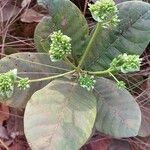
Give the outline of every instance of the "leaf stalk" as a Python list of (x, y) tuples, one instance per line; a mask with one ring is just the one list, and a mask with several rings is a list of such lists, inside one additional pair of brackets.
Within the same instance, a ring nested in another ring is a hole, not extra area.
[(53, 76), (42, 78), (37, 79), (29, 80), (29, 83), (38, 82), (40, 81), (53, 80), (57, 78), (59, 78), (67, 75), (72, 74), (76, 71), (74, 70), (61, 74)]

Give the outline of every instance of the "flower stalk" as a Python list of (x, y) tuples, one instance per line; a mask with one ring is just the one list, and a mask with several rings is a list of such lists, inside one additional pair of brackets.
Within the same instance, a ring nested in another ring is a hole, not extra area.
[(98, 33), (99, 35), (101, 31), (102, 33), (102, 29), (103, 29), (100, 23), (99, 22), (96, 26), (96, 28), (94, 32), (88, 45), (82, 57), (81, 58), (80, 62), (79, 63), (78, 67), (79, 69), (82, 65), (84, 61), (87, 56), (93, 45), (91, 44), (96, 40)]
[(42, 78), (30, 80), (29, 79), (29, 83), (37, 82), (49, 80), (53, 80), (61, 77), (75, 73), (75, 70), (74, 70), (61, 74), (53, 76)]

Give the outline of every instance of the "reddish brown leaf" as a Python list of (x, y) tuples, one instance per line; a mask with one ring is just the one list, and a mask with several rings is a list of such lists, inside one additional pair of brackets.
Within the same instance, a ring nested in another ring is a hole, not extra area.
[(31, 0), (23, 0), (21, 4), (22, 9), (23, 8), (30, 4), (31, 2)]
[(111, 138), (101, 135), (99, 135), (93, 138), (88, 142), (90, 144), (86, 144), (85, 146), (83, 146), (81, 150), (108, 150), (108, 148), (112, 140)]
[(27, 143), (22, 140), (19, 140), (19, 141), (15, 143), (11, 146), (10, 145), (9, 150), (32, 150), (28, 147)]
[(124, 140), (119, 139), (121, 140), (114, 139), (109, 146), (107, 150), (131, 150), (131, 148), (128, 142)]
[(11, 138), (14, 139), (18, 136), (20, 136), (24, 135), (23, 128), (23, 111), (12, 108), (11, 111), (11, 116), (9, 120), (7, 122), (7, 130)]
[(0, 124), (2, 125), (4, 121), (8, 119), (9, 117), (9, 110), (8, 106), (6, 106), (2, 104), (0, 106)]
[(9, 139), (8, 133), (6, 129), (1, 125), (0, 126), (0, 138), (7, 140)]
[(32, 9), (27, 9), (21, 16), (21, 21), (24, 22), (29, 23), (36, 22), (40, 22), (40, 21), (44, 16), (44, 15), (39, 13)]
[(18, 15), (19, 10), (20, 12), (20, 8), (16, 6), (9, 4), (5, 5), (4, 7), (2, 6), (0, 6), (1, 8), (0, 7), (1, 11), (0, 14), (1, 12), (0, 18), (0, 22), (2, 22), (0, 23), (5, 22), (11, 19), (11, 18), (16, 16), (17, 15)]

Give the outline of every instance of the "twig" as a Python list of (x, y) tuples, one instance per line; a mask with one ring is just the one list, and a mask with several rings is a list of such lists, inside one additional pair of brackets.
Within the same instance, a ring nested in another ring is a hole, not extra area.
[(86, 13), (87, 6), (88, 4), (88, 0), (85, 0), (85, 2), (83, 14), (84, 16)]
[(0, 139), (0, 142), (3, 147), (7, 150), (9, 150), (9, 149), (4, 142)]

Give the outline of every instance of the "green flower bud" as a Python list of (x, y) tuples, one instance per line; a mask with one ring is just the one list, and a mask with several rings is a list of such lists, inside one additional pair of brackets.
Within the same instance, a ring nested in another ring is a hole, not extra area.
[(119, 23), (120, 21), (118, 18), (118, 14), (117, 16), (118, 11), (117, 6), (116, 6), (114, 1), (112, 0), (98, 0), (100, 1), (96, 1), (95, 4), (89, 4), (89, 9), (91, 12), (92, 16), (97, 22), (101, 23), (104, 28), (108, 28), (110, 26), (114, 27), (118, 25), (118, 21)]
[(94, 89), (94, 85), (96, 81), (95, 79), (94, 81), (94, 76), (90, 76), (86, 74), (82, 75), (81, 75), (79, 79), (80, 86), (87, 89), (89, 91), (93, 89)]
[(120, 89), (125, 89), (126, 87), (126, 85), (124, 81), (118, 81), (117, 83), (117, 87)]
[(123, 73), (133, 72), (138, 71), (140, 70), (141, 60), (143, 60), (139, 58), (139, 55), (127, 55), (126, 53), (122, 55), (117, 56), (119, 57), (114, 58), (111, 64), (110, 63), (110, 68), (117, 71), (121, 71)]
[(62, 59), (66, 56), (70, 54), (71, 54), (71, 38), (66, 35), (62, 35), (64, 34), (59, 30), (60, 31), (55, 32), (54, 31), (52, 35), (50, 35), (52, 43), (51, 42), (50, 48), (50, 52), (49, 50), (51, 60), (55, 62), (56, 61), (58, 61)]
[(19, 86), (20, 90), (25, 90), (30, 87), (29, 82), (29, 78), (24, 78), (20, 79), (18, 83), (18, 88)]
[(13, 69), (15, 70), (12, 70), (6, 73), (0, 74), (0, 97), (3, 99), (10, 98), (12, 96), (14, 89), (14, 87), (16, 79), (17, 73), (17, 69)]

